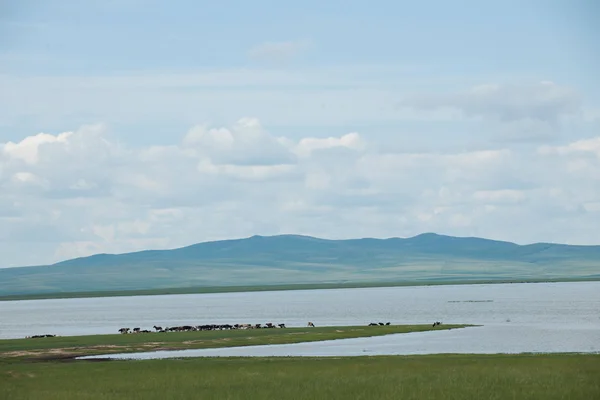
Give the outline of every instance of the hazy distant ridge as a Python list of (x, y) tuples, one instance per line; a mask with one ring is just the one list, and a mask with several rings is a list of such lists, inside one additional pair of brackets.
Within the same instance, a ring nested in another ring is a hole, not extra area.
[(443, 280), (545, 279), (589, 277), (600, 274), (600, 246), (579, 246), (544, 243), (525, 245), (479, 238), (462, 238), (427, 233), (410, 238), (330, 240), (298, 235), (258, 236), (242, 239), (206, 242), (171, 250), (150, 250), (116, 255), (102, 254), (69, 260), (46, 266), (0, 269), (0, 295), (31, 293), (168, 288), (172, 287), (254, 285), (334, 282), (383, 282)]

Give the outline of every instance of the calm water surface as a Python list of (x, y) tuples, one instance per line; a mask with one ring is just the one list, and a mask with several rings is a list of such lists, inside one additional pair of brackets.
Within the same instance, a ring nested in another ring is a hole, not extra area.
[[(305, 326), (309, 320), (318, 326), (333, 325), (365, 325), (370, 322), (390, 322), (394, 324), (412, 324), (433, 322), (483, 324), (481, 328), (345, 340), (325, 345), (319, 343), (273, 346), (268, 351), (281, 351), (286, 355), (339, 353), (406, 354), (453, 348), (453, 352), (480, 352), (541, 351), (600, 351), (600, 282), (573, 283), (504, 284), (345, 289), (149, 296), (0, 302), (0, 338), (15, 338), (38, 334), (73, 335), (115, 333), (122, 327), (138, 327), (151, 329), (153, 325), (170, 326), (186, 324), (225, 323), (285, 323), (289, 326)], [(219, 354), (260, 351), (260, 346), (256, 348), (213, 350)]]

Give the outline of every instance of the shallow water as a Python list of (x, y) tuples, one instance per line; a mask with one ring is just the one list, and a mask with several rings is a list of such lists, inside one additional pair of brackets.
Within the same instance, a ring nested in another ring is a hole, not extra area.
[[(479, 324), (485, 327), (458, 331), (425, 333), (352, 340), (362, 344), (367, 341), (370, 345), (363, 349), (354, 348), (343, 350), (349, 353), (395, 354), (396, 350), (408, 354), (421, 351), (476, 352), (545, 351), (594, 351), (600, 342), (600, 282), (548, 283), (401, 287), (203, 294), (73, 299), (36, 300), (0, 302), (0, 338), (15, 338), (38, 334), (73, 335), (115, 333), (122, 327), (151, 329), (153, 325), (170, 326), (187, 324), (196, 325), (214, 323), (284, 323), (288, 326), (305, 326), (309, 320), (318, 326), (333, 325), (365, 325), (371, 322), (390, 322), (394, 324), (416, 324), (433, 322)], [(318, 343), (287, 345), (283, 352), (296, 351), (323, 354), (351, 342), (337, 341), (324, 346)], [(237, 352), (242, 350), (222, 349), (218, 353)], [(257, 349), (242, 351), (262, 351)]]
[(600, 353), (600, 330), (595, 328), (573, 329), (556, 326), (507, 326), (496, 325), (441, 331), (420, 332), (388, 335), (384, 336), (281, 345), (252, 346), (215, 349), (202, 349), (125, 354), (119, 354), (82, 357), (82, 359), (104, 358), (119, 359), (159, 359), (189, 357), (246, 357), (257, 356), (261, 357), (304, 356), (350, 356), (403, 355), (455, 353), (482, 354), (513, 353), (559, 353), (566, 352), (589, 353)]

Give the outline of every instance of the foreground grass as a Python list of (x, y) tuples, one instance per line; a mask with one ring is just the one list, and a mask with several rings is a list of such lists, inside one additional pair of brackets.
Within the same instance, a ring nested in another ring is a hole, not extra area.
[(77, 298), (108, 297), (154, 295), (187, 294), (222, 293), (300, 290), (333, 289), (356, 288), (385, 287), (420, 286), (445, 285), (490, 284), (523, 283), (575, 282), (598, 281), (600, 277), (592, 277), (563, 278), (535, 279), (473, 279), (469, 280), (461, 279), (457, 280), (447, 279), (434, 279), (394, 282), (359, 282), (337, 283), (291, 284), (251, 286), (232, 286), (198, 287), (165, 288), (157, 289), (121, 290), (94, 291), (82, 292), (54, 292), (48, 293), (0, 295), (0, 301)]
[(385, 335), (389, 334), (451, 329), (466, 327), (468, 325), (441, 325), (434, 327), (427, 325), (407, 325), (336, 327), (296, 328), (288, 328), (210, 331), (155, 333), (99, 335), (27, 339), (0, 340), (0, 359), (13, 358), (56, 358), (86, 355), (167, 350), (214, 348), (257, 345), (282, 344)]
[(0, 398), (13, 400), (30, 399), (59, 400), (82, 399), (92, 400), (125, 398), (130, 400), (177, 399), (353, 399), (478, 399), (600, 399), (600, 355), (436, 355), (432, 356), (327, 358), (242, 358), (91, 362), (81, 361), (0, 364)]

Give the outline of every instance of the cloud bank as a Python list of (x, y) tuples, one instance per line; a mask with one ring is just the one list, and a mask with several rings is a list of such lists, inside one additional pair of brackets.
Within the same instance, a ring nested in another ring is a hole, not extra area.
[[(549, 241), (580, 243), (594, 243), (600, 218), (600, 137), (519, 148), (499, 146), (459, 152), (424, 152), (404, 151), (356, 132), (330, 137), (277, 137), (269, 133), (256, 118), (245, 117), (228, 127), (197, 125), (179, 135), (179, 140), (170, 145), (131, 147), (111, 139), (110, 129), (103, 125), (84, 125), (74, 131), (36, 134), (15, 142), (0, 143), (0, 250), (5, 255), (4, 266), (45, 263), (102, 252), (124, 252), (152, 248), (172, 248), (201, 241), (263, 234), (298, 233), (332, 238), (409, 236), (428, 231), (455, 235), (480, 236), (524, 242)], [(527, 106), (519, 113), (493, 100), (476, 105), (463, 97), (459, 104), (473, 114), (506, 118), (527, 117), (549, 119), (572, 106), (549, 99), (546, 93), (540, 103)], [(487, 99), (499, 89), (487, 89), (473, 95)]]

